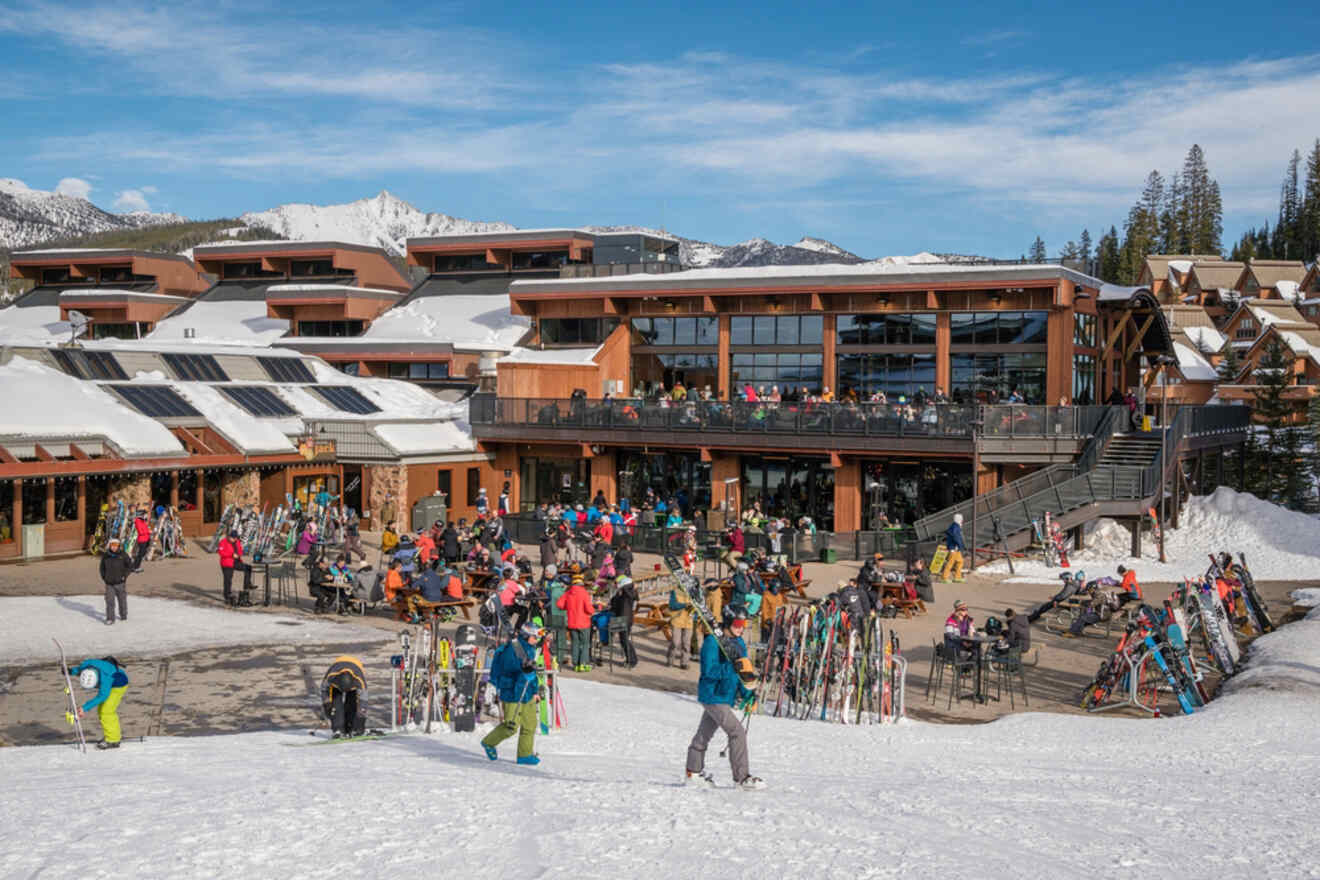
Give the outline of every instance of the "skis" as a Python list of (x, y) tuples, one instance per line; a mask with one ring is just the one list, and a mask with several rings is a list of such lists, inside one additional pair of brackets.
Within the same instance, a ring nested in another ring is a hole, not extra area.
[(1047, 538), (1040, 521), (1032, 518), (1031, 523), (1036, 540), (1041, 546), (1043, 559), (1047, 567), (1053, 568), (1056, 563), (1056, 556), (1053, 541)]
[(1166, 562), (1164, 539), (1158, 514), (1155, 508), (1151, 506), (1147, 512), (1151, 522), (1152, 537), (1158, 549), (1159, 558), (1162, 563)]
[(1057, 522), (1053, 520), (1050, 512), (1046, 511), (1044, 515), (1045, 531), (1052, 545), (1060, 567), (1069, 568), (1070, 564), (1068, 557), (1063, 533)]
[[(388, 738), (392, 734), (379, 730), (372, 730), (361, 735), (318, 738), (315, 742), (299, 743), (285, 743), (285, 745), (298, 747), (334, 745), (377, 740)], [(317, 736), (318, 731), (310, 731), (310, 736)]]
[(60, 653), (60, 669), (66, 683), (65, 693), (69, 696), (70, 708), (66, 714), (68, 720), (74, 728), (76, 734), (79, 751), (86, 752), (86, 742), (81, 723), (79, 707), (74, 693), (72, 680), (69, 671), (66, 655), (61, 643), (57, 640), (52, 638)]

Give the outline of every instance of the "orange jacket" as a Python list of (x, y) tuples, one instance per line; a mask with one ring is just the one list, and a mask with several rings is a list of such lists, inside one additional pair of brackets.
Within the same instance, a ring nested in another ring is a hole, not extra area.
[(436, 547), (434, 540), (427, 533), (422, 533), (418, 537), (415, 543), (419, 560), (424, 564), (428, 564), (435, 559)]
[(385, 597), (388, 602), (394, 602), (398, 594), (404, 587), (403, 579), (398, 570), (390, 569), (386, 574), (384, 589)]
[(1132, 593), (1136, 595), (1138, 599), (1144, 598), (1134, 570), (1127, 570), (1124, 575), (1121, 584), (1121, 589), (1126, 592)]

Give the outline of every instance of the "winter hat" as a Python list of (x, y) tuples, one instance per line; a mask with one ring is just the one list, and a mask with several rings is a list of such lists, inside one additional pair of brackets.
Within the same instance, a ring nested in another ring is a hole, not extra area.
[(121, 540), (117, 537), (112, 537), (107, 541), (107, 546), (112, 546), (121, 544)]
[(620, 587), (631, 585), (633, 582), (631, 578), (625, 574), (619, 574), (616, 579), (616, 585)]
[(557, 566), (553, 563), (546, 566), (542, 574), (546, 577), (553, 578), (558, 574)]
[(956, 600), (954, 604), (954, 611), (961, 609), (966, 610), (968, 607), (966, 603), (961, 600)]
[(584, 580), (582, 574), (574, 574), (571, 581), (571, 585), (584, 585)]
[(79, 676), (79, 683), (82, 688), (90, 690), (96, 689), (99, 683), (99, 673), (95, 668), (89, 667), (83, 669)]
[(746, 562), (739, 561), (737, 564), (737, 570), (740, 571), (744, 571), (744, 572), (748, 570), (748, 566)]
[(839, 580), (837, 583), (837, 588), (842, 589), (848, 587), (850, 582), (847, 580)]
[(961, 525), (963, 522), (963, 515), (960, 513), (956, 513), (953, 519), (956, 524)]
[(479, 494), (483, 494), (481, 495), (487, 494), (487, 490), (483, 487), (479, 487)]
[(529, 641), (534, 643), (539, 642), (545, 637), (545, 632), (543, 628), (532, 623), (527, 623), (522, 626), (520, 630), (522, 637)]

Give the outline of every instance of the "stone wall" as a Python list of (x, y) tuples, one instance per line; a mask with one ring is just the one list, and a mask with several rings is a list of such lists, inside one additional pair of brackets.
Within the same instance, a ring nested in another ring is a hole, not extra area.
[[(376, 530), (382, 529), (388, 520), (392, 519), (398, 528), (407, 528), (406, 522), (408, 490), (407, 468), (402, 465), (372, 465), (367, 467), (369, 487), (369, 497), (366, 501), (367, 507), (371, 512), (371, 529)], [(386, 517), (381, 514), (387, 503), (393, 508), (393, 516)]]
[(231, 504), (243, 506), (260, 505), (260, 484), (258, 472), (253, 470), (239, 472), (233, 471), (226, 471), (222, 477), (221, 494), (221, 502), (222, 508)]
[[(106, 497), (106, 502), (113, 508), (121, 499), (128, 508), (151, 507), (151, 480), (149, 474), (134, 474), (126, 476), (110, 478), (108, 482), (109, 487)], [(89, 511), (89, 516), (99, 516), (99, 511)]]

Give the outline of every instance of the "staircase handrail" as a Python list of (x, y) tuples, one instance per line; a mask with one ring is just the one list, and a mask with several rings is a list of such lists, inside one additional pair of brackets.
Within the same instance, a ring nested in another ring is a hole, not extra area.
[(1115, 431), (1125, 407), (1111, 405), (1106, 407), (1106, 411), (1099, 420), (1094, 431), (1088, 439), (1073, 466), (1074, 474), (1079, 475), (1094, 469)]

